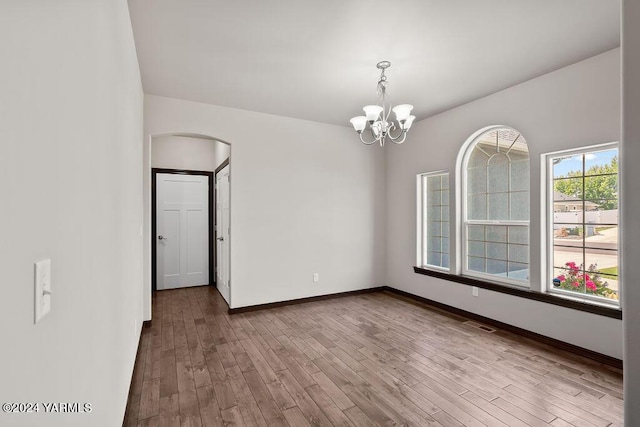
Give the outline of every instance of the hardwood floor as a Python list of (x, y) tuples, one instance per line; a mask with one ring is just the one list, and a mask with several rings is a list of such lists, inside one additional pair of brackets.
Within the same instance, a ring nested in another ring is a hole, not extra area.
[(504, 331), (486, 332), (473, 321), (380, 292), (283, 307), (228, 316), (226, 304), (214, 288), (202, 287), (158, 292), (154, 298), (154, 318), (152, 327), (143, 330), (124, 426), (342, 426), (397, 425), (438, 426), (622, 426), (622, 372), (572, 354), (557, 350)]

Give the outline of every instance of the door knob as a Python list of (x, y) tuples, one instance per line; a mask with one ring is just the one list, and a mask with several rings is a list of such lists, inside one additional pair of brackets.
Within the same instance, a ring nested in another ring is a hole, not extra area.
[(216, 239), (219, 241), (224, 241), (224, 237), (220, 237)]
[(160, 240), (168, 240), (167, 238), (161, 235), (159, 235), (158, 238)]

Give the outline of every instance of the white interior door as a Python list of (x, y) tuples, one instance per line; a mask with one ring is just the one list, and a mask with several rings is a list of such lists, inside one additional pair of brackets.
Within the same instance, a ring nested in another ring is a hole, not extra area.
[(208, 244), (209, 240), (208, 183), (208, 176), (158, 173), (156, 177), (156, 204), (157, 290), (209, 284), (209, 261)]
[(225, 300), (229, 303), (230, 299), (229, 262), (229, 246), (230, 242), (229, 235), (230, 231), (229, 222), (229, 207), (230, 203), (229, 180), (229, 172), (230, 168), (228, 164), (216, 174), (216, 263), (217, 267), (216, 274), (216, 280), (218, 289)]

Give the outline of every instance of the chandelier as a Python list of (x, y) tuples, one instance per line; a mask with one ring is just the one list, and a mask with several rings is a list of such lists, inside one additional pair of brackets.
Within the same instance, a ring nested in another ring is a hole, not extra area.
[[(406, 139), (406, 135), (416, 117), (409, 114), (414, 106), (407, 104), (398, 105), (392, 108), (390, 104), (387, 104), (386, 98), (387, 78), (384, 71), (391, 66), (390, 61), (382, 61), (377, 64), (377, 68), (381, 70), (380, 78), (377, 84), (377, 92), (380, 99), (380, 105), (368, 105), (362, 108), (366, 116), (358, 116), (351, 119), (350, 121), (359, 136), (362, 143), (369, 145), (379, 142), (380, 146), (383, 147), (387, 137), (393, 142), (397, 144), (403, 143)], [(363, 132), (367, 128), (367, 124), (373, 140), (367, 142), (363, 137)], [(395, 121), (389, 119), (392, 110), (395, 115)]]

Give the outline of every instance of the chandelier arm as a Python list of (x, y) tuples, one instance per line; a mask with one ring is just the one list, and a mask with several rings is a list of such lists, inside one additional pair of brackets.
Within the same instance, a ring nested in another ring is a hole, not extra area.
[[(366, 145), (371, 145), (375, 143), (379, 139), (375, 139), (371, 141), (369, 142), (365, 141), (362, 136), (362, 132), (358, 132), (361, 142), (365, 144)], [(373, 137), (375, 138), (375, 136)]]
[[(405, 133), (407, 133), (404, 130), (399, 127), (397, 127), (396, 128), (395, 123), (392, 122), (392, 124), (390, 128), (389, 127), (388, 135), (392, 140), (396, 140), (400, 138)], [(394, 137), (392, 134), (392, 131), (397, 128), (401, 132)]]
[[(389, 135), (390, 138), (393, 143), (397, 144), (401, 144), (405, 141), (407, 133), (406, 131), (402, 131), (402, 134), (397, 136), (396, 138), (391, 137), (391, 135)], [(402, 136), (402, 139), (400, 139), (400, 136)]]

